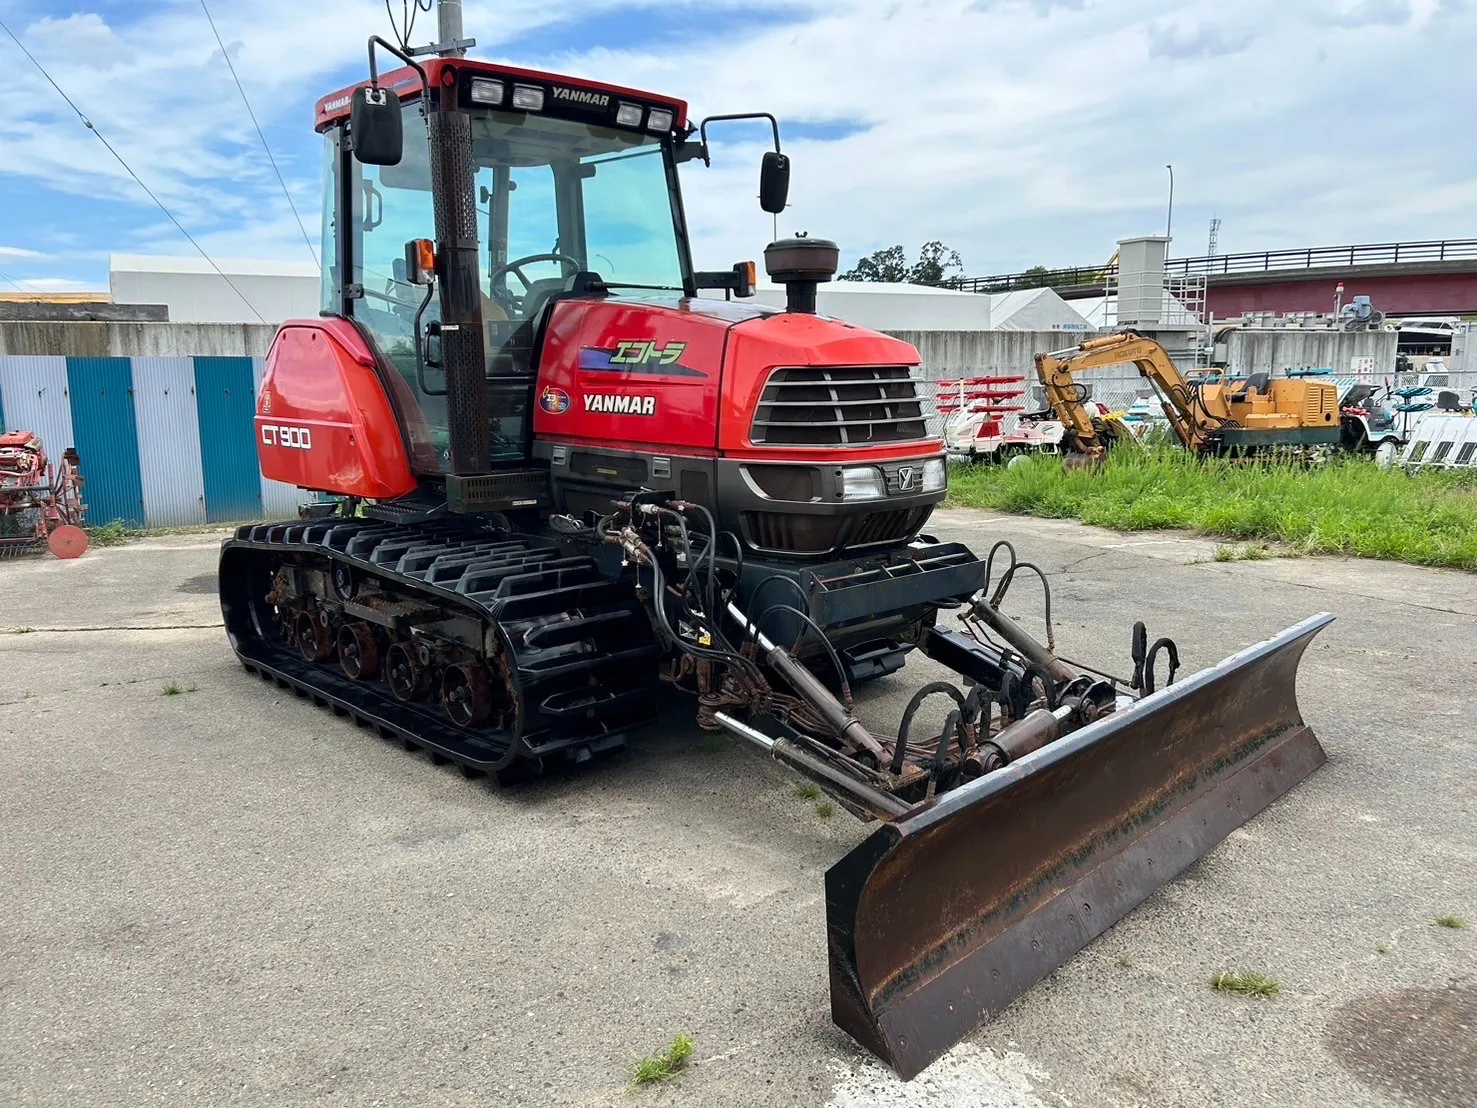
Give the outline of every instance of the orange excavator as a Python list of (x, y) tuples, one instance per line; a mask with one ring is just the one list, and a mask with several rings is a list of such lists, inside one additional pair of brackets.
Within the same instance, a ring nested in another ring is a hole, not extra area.
[(1132, 364), (1154, 386), (1171, 429), (1185, 448), (1196, 454), (1247, 454), (1270, 450), (1305, 450), (1338, 446), (1342, 429), (1336, 386), (1330, 382), (1307, 378), (1272, 378), (1264, 372), (1230, 383), (1219, 372), (1200, 378), (1186, 378), (1160, 343), (1130, 330), (1111, 335), (1086, 341), (1068, 350), (1036, 354), (1035, 365), (1048, 404), (1068, 431), (1064, 443), (1078, 456), (1097, 460), (1122, 434), (1121, 425), (1108, 423), (1087, 404), (1087, 390), (1074, 376), (1083, 372), (1121, 364)]
[[(1208, 669), (1157, 688), (1155, 670), (1178, 665), (1173, 642), (1132, 635), (1133, 680), (1117, 680), (1065, 659), (1000, 610), (1011, 580), (1036, 568), (1016, 561), (1003, 537), (988, 559), (924, 530), (946, 490), (947, 466), (912, 345), (815, 314), (817, 286), (837, 271), (836, 244), (802, 236), (769, 245), (765, 267), (788, 292), (784, 310), (753, 304), (753, 264), (704, 271), (693, 265), (678, 166), (709, 161), (712, 116), (694, 125), (682, 100), (621, 85), (464, 58), (460, 28), (444, 26), (438, 57), (371, 39), (369, 78), (319, 101), (316, 119), (327, 149), (324, 313), (283, 324), (269, 353), (255, 420), (264, 474), (332, 496), (299, 519), (243, 527), (222, 545), (218, 582), (226, 631), (245, 669), (435, 760), (510, 783), (544, 771), (589, 772), (657, 717), (664, 687), (688, 696), (699, 729), (724, 732), (765, 752), (877, 829), (825, 875), (832, 1018), (909, 1078), (1313, 770), (1325, 756), (1295, 704), (1297, 661), (1329, 616), (1315, 616)], [(851, 695), (858, 684), (900, 670), (914, 653), (938, 661), (958, 679), (921, 685), (895, 729), (864, 724)], [(773, 121), (773, 144), (760, 165), (761, 208), (783, 211), (790, 170)], [(918, 708), (935, 696), (948, 705), (946, 722), (924, 729)], [(398, 56), (402, 68), (378, 74), (382, 54)]]

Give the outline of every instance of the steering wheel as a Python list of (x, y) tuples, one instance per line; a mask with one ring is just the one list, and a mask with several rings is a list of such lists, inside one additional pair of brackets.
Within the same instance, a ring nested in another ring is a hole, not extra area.
[[(489, 278), (489, 288), (491, 297), (511, 313), (522, 315), (523, 301), (534, 283), (522, 272), (522, 267), (540, 261), (552, 261), (560, 263), (563, 277), (568, 278), (581, 270), (582, 266), (578, 259), (560, 252), (546, 252), (528, 255), (508, 262), (496, 268)], [(524, 294), (516, 296), (507, 289), (506, 280), (509, 274), (516, 275), (524, 287)]]

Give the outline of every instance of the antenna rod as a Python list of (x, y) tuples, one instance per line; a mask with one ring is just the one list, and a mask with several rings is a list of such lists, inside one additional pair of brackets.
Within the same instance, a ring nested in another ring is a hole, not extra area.
[(456, 46), (463, 38), (463, 0), (438, 0), (438, 41), (447, 47), (440, 52), (442, 57), (465, 57), (466, 49)]

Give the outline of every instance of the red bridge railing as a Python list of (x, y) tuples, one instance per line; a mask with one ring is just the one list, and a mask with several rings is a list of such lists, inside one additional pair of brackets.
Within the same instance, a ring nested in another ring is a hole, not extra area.
[[(1166, 275), (1172, 277), (1206, 276), (1297, 271), (1319, 268), (1356, 268), (1366, 266), (1429, 263), (1477, 260), (1477, 239), (1448, 240), (1319, 247), (1167, 259)], [(1019, 273), (993, 276), (950, 279), (940, 283), (945, 287), (974, 292), (998, 292), (1047, 287), (1055, 288), (1100, 285), (1117, 272), (1115, 266), (1038, 268)]]

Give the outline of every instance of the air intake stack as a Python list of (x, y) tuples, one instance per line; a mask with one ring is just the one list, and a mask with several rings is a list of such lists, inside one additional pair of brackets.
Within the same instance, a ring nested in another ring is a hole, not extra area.
[(771, 243), (765, 250), (765, 268), (770, 279), (785, 286), (787, 295), (786, 310), (793, 313), (815, 314), (816, 310), (816, 296), (818, 283), (831, 281), (839, 265), (839, 249), (836, 243), (828, 240), (797, 236)]

